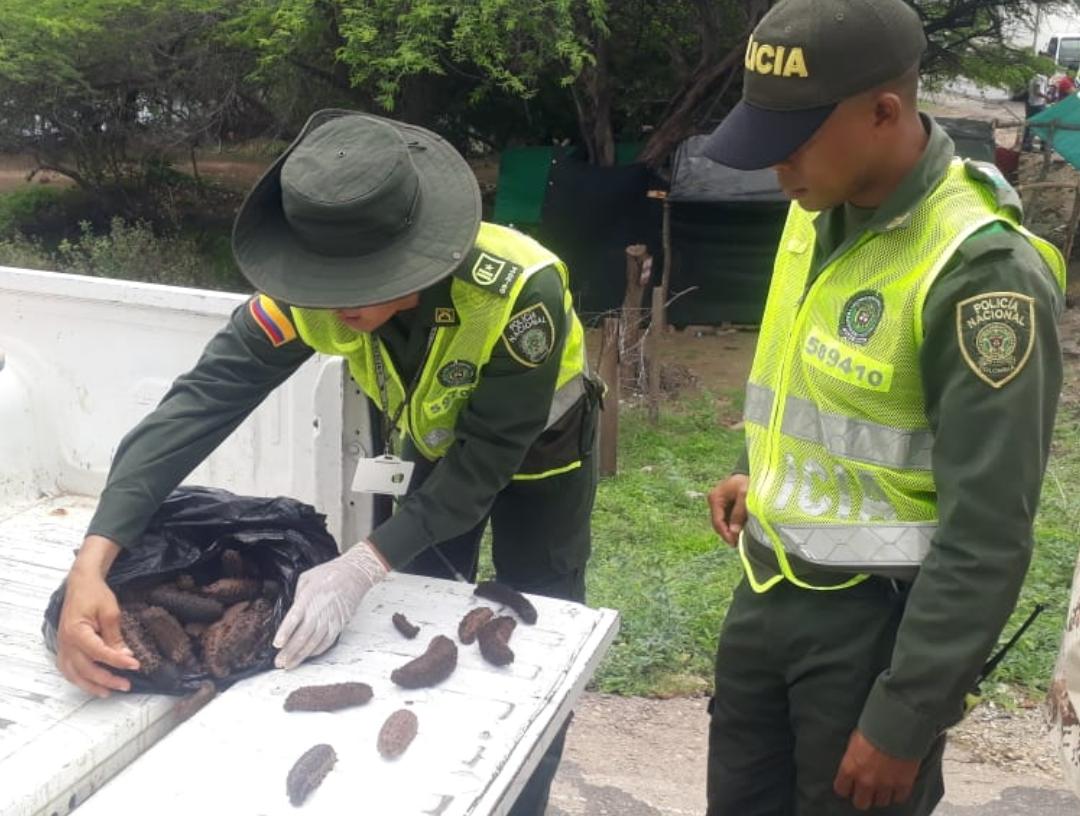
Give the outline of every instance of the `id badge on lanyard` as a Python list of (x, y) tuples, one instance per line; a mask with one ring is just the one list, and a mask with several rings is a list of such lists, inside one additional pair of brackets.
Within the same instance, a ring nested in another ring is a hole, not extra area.
[(409, 487), (414, 467), (414, 462), (405, 461), (392, 454), (386, 454), (375, 458), (363, 458), (358, 461), (352, 485), (352, 492), (385, 494), (397, 497), (405, 495)]
[(373, 337), (373, 354), (376, 377), (382, 403), (383, 433), (385, 451), (382, 456), (359, 459), (352, 484), (352, 492), (384, 494), (399, 498), (407, 493), (416, 463), (403, 460), (392, 453), (391, 438), (401, 414), (411, 399), (423, 367), (434, 341), (435, 333), (434, 328), (429, 334), (423, 360), (394, 417), (389, 417), (386, 412), (389, 402), (386, 384), (386, 369), (378, 339)]

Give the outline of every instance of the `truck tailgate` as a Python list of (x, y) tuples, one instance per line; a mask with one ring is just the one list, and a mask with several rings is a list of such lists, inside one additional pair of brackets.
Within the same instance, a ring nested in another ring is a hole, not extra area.
[[(536, 626), (519, 625), (510, 640), (517, 659), (509, 666), (498, 669), (483, 660), (476, 645), (459, 646), (458, 666), (450, 678), (435, 688), (409, 691), (395, 686), (389, 678), (391, 671), (422, 652), (433, 635), (443, 634), (455, 640), (459, 618), (475, 605), (491, 603), (472, 597), (470, 585), (397, 574), (368, 593), (351, 627), (331, 651), (291, 672), (273, 671), (243, 681), (222, 694), (126, 769), (79, 809), (80, 816), (152, 811), (156, 816), (239, 813), (267, 815), (297, 812), (286, 797), (285, 778), (296, 759), (314, 744), (330, 743), (338, 755), (337, 765), (304, 805), (305, 814), (375, 813), (385, 816), (504, 814), (567, 716), (618, 630), (617, 613), (544, 598), (533, 598), (540, 615)], [(372, 685), (375, 698), (365, 706), (332, 713), (286, 713), (281, 705), (289, 692), (301, 685), (359, 681)], [(382, 759), (376, 749), (376, 735), (390, 712), (408, 706), (419, 718), (419, 734), (403, 756), (392, 762)], [(393, 612), (402, 612), (422, 630), (414, 640), (406, 640), (390, 624)]]

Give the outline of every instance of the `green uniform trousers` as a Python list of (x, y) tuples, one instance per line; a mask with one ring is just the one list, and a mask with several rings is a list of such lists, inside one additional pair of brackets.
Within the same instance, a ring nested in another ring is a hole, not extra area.
[[(736, 589), (720, 635), (715, 671), (715, 694), (710, 703), (707, 816), (850, 816), (862, 812), (833, 792), (833, 781), (874, 680), (891, 662), (893, 646), (906, 599), (905, 589), (888, 580), (873, 578), (852, 588), (834, 591), (806, 591), (784, 581), (762, 594), (754, 593), (745, 580)], [(873, 816), (929, 816), (944, 793), (941, 764), (945, 736), (936, 741), (921, 766), (913, 794), (905, 804), (872, 809)]]

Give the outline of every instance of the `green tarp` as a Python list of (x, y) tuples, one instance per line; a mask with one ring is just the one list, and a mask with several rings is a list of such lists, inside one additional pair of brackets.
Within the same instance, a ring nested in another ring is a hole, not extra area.
[(1052, 139), (1052, 148), (1074, 167), (1080, 170), (1080, 130), (1054, 130), (1051, 136), (1050, 123), (1064, 124), (1080, 129), (1080, 99), (1076, 94), (1072, 94), (1065, 99), (1055, 104), (1028, 120), (1034, 133), (1042, 140), (1046, 141)]

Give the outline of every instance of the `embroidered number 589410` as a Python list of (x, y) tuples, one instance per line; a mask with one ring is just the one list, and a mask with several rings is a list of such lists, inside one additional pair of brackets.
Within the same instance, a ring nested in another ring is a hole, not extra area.
[(856, 350), (845, 347), (838, 341), (830, 338), (818, 329), (813, 329), (809, 334), (802, 351), (803, 360), (821, 371), (850, 384), (876, 391), (890, 391), (893, 368), (890, 364), (876, 360)]

